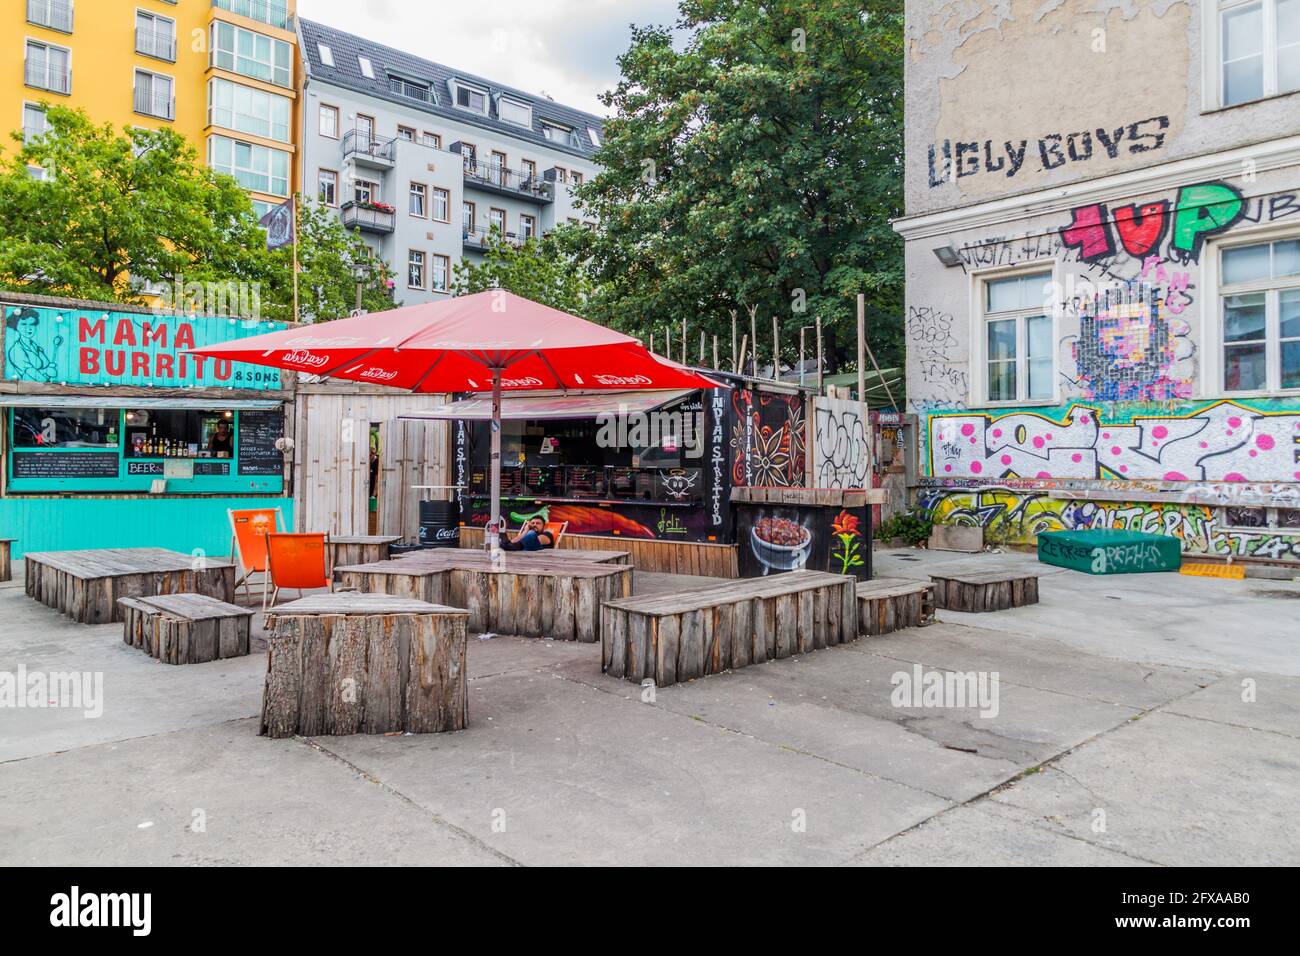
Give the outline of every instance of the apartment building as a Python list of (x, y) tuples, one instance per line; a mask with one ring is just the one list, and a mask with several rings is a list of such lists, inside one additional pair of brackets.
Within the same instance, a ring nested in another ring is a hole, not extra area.
[(917, 503), (939, 522), (984, 526), (986, 541), (1033, 544), (1039, 532), (1064, 528), (1119, 528), (1179, 536), (1186, 552), (1239, 560), (1300, 563), (1300, 0), (1137, 0), (1121, 5), (1078, 0), (953, 3), (940, 0), (908, 0), (906, 7), (906, 215), (895, 226), (906, 242), (908, 409), (919, 416), (923, 438)]
[(480, 260), (489, 232), (495, 228), (509, 240), (520, 241), (581, 217), (572, 200), (572, 189), (597, 171), (593, 156), (600, 143), (601, 118), (302, 18), (296, 22), (306, 75), (302, 90), (302, 179), (305, 187), (338, 212), (345, 226), (356, 231), (397, 273), (395, 300), (410, 305), (449, 296), (454, 266), (462, 259)]
[(11, 54), (0, 59), (0, 108), (27, 137), (41, 135), (46, 128), (45, 107), (56, 103), (84, 109), (94, 121), (151, 128), (170, 127), (190, 141), (212, 168), (233, 175), (249, 192), (260, 215), (292, 194), (297, 187), (297, 36), (293, 26), (295, 0), (0, 0), (0, 12)]

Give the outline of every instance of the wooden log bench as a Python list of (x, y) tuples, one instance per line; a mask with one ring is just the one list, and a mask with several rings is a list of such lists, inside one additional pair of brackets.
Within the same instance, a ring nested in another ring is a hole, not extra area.
[[(508, 560), (522, 562), (582, 562), (629, 565), (633, 564), (630, 552), (623, 550), (602, 550), (567, 548), (561, 549), (554, 548), (531, 552), (502, 552)], [(401, 560), (420, 561), (433, 565), (450, 566), (468, 566), (468, 562), (491, 563), (491, 556), (482, 549), (458, 549), (428, 548), (403, 553), (398, 556)]]
[(934, 586), (934, 602), (936, 608), (969, 612), (990, 612), (1039, 603), (1038, 575), (1030, 571), (1003, 568), (944, 569), (930, 575)]
[(637, 682), (647, 678), (662, 686), (853, 641), (858, 635), (856, 578), (827, 573), (806, 571), (749, 579), (675, 594), (634, 597), (606, 602), (601, 609), (602, 668), (607, 674)]
[(859, 633), (869, 636), (877, 636), (908, 627), (924, 626), (934, 622), (934, 585), (928, 582), (886, 577), (858, 583), (856, 588)]
[(11, 550), (14, 539), (8, 538), (0, 538), (0, 582), (9, 582), (12, 578)]
[(185, 593), (138, 598), (119, 598), (124, 618), (124, 641), (166, 664), (189, 664), (248, 655), (250, 647), (250, 620), (254, 612), (204, 595)]
[(546, 560), (547, 551), (535, 554), (507, 553), (496, 563), (484, 554), (457, 549), (439, 549), (382, 563), (336, 568), (336, 583), (365, 592), (407, 596), (467, 609), (469, 631), (595, 643), (600, 640), (601, 603), (631, 595), (632, 566), (571, 559)]
[(330, 567), (368, 563), (389, 560), (391, 545), (401, 540), (400, 535), (361, 535), (339, 536), (330, 535), (328, 542), (332, 558)]
[(260, 733), (270, 737), (399, 733), (431, 733), (461, 730), (467, 725), (466, 632), (467, 611), (426, 602), (375, 594), (344, 593), (309, 596), (268, 611), (268, 658)]
[(25, 588), (28, 596), (61, 612), (79, 623), (100, 624), (123, 621), (124, 608), (119, 604), (119, 598), (181, 593), (198, 593), (228, 602), (234, 597), (235, 569), (233, 564), (157, 548), (134, 548), (48, 552), (30, 552), (25, 555)]

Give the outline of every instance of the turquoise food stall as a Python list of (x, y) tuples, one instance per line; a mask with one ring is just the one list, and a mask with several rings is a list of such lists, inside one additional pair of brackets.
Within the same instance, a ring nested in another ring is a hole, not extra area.
[(225, 554), (230, 542), (225, 509), (266, 506), (270, 498), (292, 519), (283, 447), (293, 393), (279, 371), (188, 355), (189, 348), (284, 328), (284, 323), (234, 317), (173, 314), (138, 307), (7, 294), (0, 298), (3, 369), (0, 379), (4, 464), (0, 514), (0, 537), (16, 538), (14, 551), (150, 546)]

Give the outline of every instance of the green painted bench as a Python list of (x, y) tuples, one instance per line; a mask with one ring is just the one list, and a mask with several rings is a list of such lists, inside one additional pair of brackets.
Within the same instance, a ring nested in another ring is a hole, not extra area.
[(1115, 529), (1083, 529), (1079, 530), (1046, 532), (1038, 534), (1038, 560), (1043, 563), (1092, 574), (1110, 574), (1178, 571), (1181, 565), (1181, 541), (1176, 537)]

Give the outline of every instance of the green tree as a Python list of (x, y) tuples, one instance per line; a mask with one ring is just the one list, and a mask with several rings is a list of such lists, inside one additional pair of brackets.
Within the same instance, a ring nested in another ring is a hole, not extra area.
[(730, 343), (730, 310), (737, 309), (747, 332), (749, 306), (757, 307), (760, 360), (770, 360), (772, 315), (781, 321), (784, 364), (792, 364), (800, 328), (823, 319), (833, 360), (855, 355), (856, 294), (866, 294), (870, 341), (883, 366), (902, 356), (903, 245), (888, 223), (902, 212), (902, 4), (895, 0), (682, 0), (677, 27), (690, 37), (676, 50), (671, 29), (634, 26), (631, 49), (619, 59), (622, 78), (603, 100), (615, 110), (596, 158), (604, 169), (579, 189), (579, 203), (602, 224), (582, 249), (595, 284), (589, 315), (642, 335), (686, 319), (692, 340), (701, 328)]
[(584, 269), (573, 252), (580, 240), (575, 227), (564, 225), (540, 238), (531, 238), (520, 244), (508, 241), (495, 226), (488, 235), (483, 263), (476, 264), (464, 259), (454, 267), (453, 293), (457, 296), (500, 288), (571, 314), (586, 316), (590, 286)]
[[(82, 111), (49, 106), (46, 133), (24, 144), (17, 132), (18, 149), (0, 158), (0, 288), (105, 301), (143, 304), (142, 283), (159, 283), (171, 289), (218, 284), (232, 288), (226, 302), (260, 302), (262, 318), (292, 320), (292, 248), (269, 251), (248, 195), (232, 177), (215, 173), (201, 164), (193, 147), (171, 130), (149, 130), (93, 124)], [(320, 321), (347, 315), (355, 305), (356, 269), (362, 269), (363, 305), (372, 310), (392, 307), (387, 266), (370, 254), (361, 238), (346, 231), (336, 217), (310, 203), (299, 203), (300, 314)]]
[[(299, 270), (299, 290), (300, 312), (304, 320), (325, 321), (347, 316), (356, 306), (356, 293), (360, 274), (361, 306), (370, 313), (394, 308), (392, 285), (393, 274), (381, 257), (374, 254), (359, 236), (344, 229), (336, 213), (320, 203), (304, 199), (298, 203)], [(293, 250), (290, 246), (275, 251), (275, 273), (285, 283), (291, 283)], [(292, 286), (274, 288), (272, 299), (280, 308), (292, 309)]]

